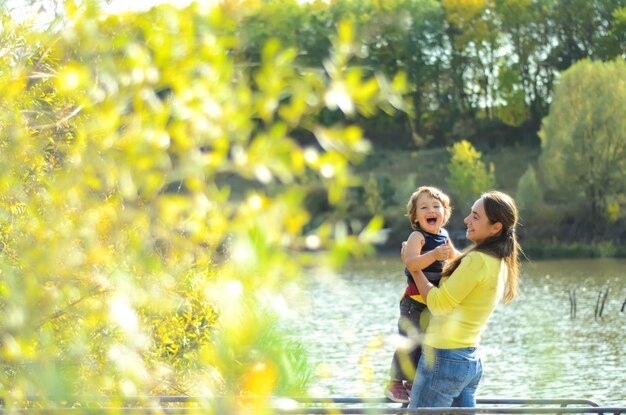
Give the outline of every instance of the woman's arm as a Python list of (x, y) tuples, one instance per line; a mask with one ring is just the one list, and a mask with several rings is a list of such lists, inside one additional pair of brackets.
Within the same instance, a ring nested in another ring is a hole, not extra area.
[(442, 278), (439, 287), (431, 287), (430, 293), (426, 294), (425, 300), (430, 312), (434, 315), (440, 315), (452, 312), (465, 298), (469, 293), (473, 291), (480, 280), (484, 278), (486, 269), (484, 254), (476, 253), (472, 252), (464, 257), (459, 265), (449, 277)]
[[(401, 258), (408, 270), (409, 270), (422, 298), (426, 301), (428, 293), (433, 286), (426, 278), (421, 269), (415, 268), (416, 264), (427, 261), (424, 257), (432, 253), (434, 251), (430, 251), (423, 255), (419, 255), (416, 257), (408, 253), (411, 252), (411, 238), (413, 235), (412, 233), (408, 241), (402, 242)], [(425, 241), (422, 235), (418, 232), (414, 232), (421, 236), (422, 241), (419, 250)], [(423, 266), (423, 268), (429, 265), (432, 261)], [(411, 266), (409, 266), (409, 261), (413, 261)], [(421, 261), (418, 257), (422, 257)]]

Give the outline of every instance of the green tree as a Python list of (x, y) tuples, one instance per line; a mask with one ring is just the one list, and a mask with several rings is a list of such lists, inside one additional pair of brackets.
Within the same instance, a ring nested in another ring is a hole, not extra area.
[(626, 64), (622, 58), (606, 63), (583, 60), (563, 73), (548, 115), (544, 120), (540, 135), (542, 142), (540, 165), (547, 189), (554, 199), (563, 202), (580, 203), (593, 220), (588, 221), (589, 224), (600, 223), (607, 218), (607, 202), (612, 195), (622, 195), (625, 191), (624, 178), (626, 174)]
[(495, 187), (495, 177), (493, 164), (486, 166), (481, 157), (481, 153), (476, 150), (469, 141), (463, 140), (453, 145), (449, 150), (451, 155), (451, 159), (448, 165), (449, 176), (447, 180), (447, 184), (450, 191), (456, 200), (456, 205), (463, 209), (469, 208), (475, 199), (482, 193)]
[(437, 81), (442, 63), (445, 59), (443, 53), (444, 31), (443, 8), (439, 2), (431, 0), (392, 0), (383, 2), (372, 2), (373, 7), (371, 21), (363, 26), (362, 30), (367, 46), (367, 54), (364, 59), (365, 63), (386, 73), (394, 73), (401, 70), (406, 73), (410, 88), (410, 103), (412, 110), (407, 111), (406, 118), (414, 142), (421, 145), (435, 137), (429, 116), (438, 99)]
[(505, 100), (506, 104), (500, 111), (502, 120), (506, 123), (514, 125), (520, 125), (527, 121), (535, 128), (539, 128), (541, 118), (546, 115), (553, 84), (557, 74), (555, 69), (550, 63), (545, 61), (545, 55), (549, 53), (551, 40), (554, 36), (552, 27), (549, 23), (551, 12), (550, 0), (531, 1), (527, 0), (497, 0), (494, 6), (494, 13), (499, 25), (499, 30), (505, 42), (513, 52), (507, 61), (503, 62), (500, 72), (501, 88), (499, 98)]
[(364, 192), (365, 204), (368, 210), (372, 214), (377, 214), (381, 212), (384, 206), (384, 202), (378, 179), (375, 175), (371, 174), (365, 184)]
[(538, 180), (534, 166), (529, 166), (529, 167), (519, 180), (516, 193), (516, 202), (521, 211), (527, 211), (535, 208), (543, 203), (543, 192)]
[(449, 26), (448, 30), (453, 56), (457, 56), (458, 67), (454, 68), (458, 80), (463, 86), (460, 92), (461, 104), (466, 105), (465, 114), (474, 114), (480, 111), (488, 118), (492, 118), (492, 113), (497, 95), (497, 79), (496, 75), (500, 60), (498, 51), (502, 46), (502, 37), (497, 26), (497, 21), (493, 17), (493, 5), (487, 1), (472, 1), (442, 0), (443, 5), (446, 9), (446, 19)]
[[(3, 16), (1, 31), (0, 79), (0, 304), (4, 317), (0, 323), (1, 382), (5, 408), (23, 407), (25, 397), (35, 394), (46, 400), (77, 396), (123, 396), (165, 393), (232, 396), (300, 393), (308, 375), (300, 349), (275, 327), (288, 282), (298, 282), (304, 266), (333, 267), (349, 256), (371, 252), (368, 242), (377, 238), (378, 220), (347, 233), (341, 220), (315, 223), (303, 204), (302, 182), (316, 180), (327, 192), (330, 205), (340, 206), (346, 189), (355, 183), (349, 166), (370, 148), (359, 128), (348, 124), (319, 125), (318, 114), (325, 109), (343, 112), (348, 117), (361, 116), (402, 101), (403, 78), (370, 77), (348, 64), (356, 47), (352, 26), (340, 21), (323, 70), (296, 65), (297, 50), (270, 39), (262, 48), (258, 65), (247, 62), (244, 41), (235, 35), (241, 11), (231, 3), (207, 8), (194, 4), (180, 10), (164, 4), (144, 13), (104, 15), (93, 2), (66, 2), (63, 31), (43, 31)], [(302, 146), (292, 138), (297, 128), (312, 134), (318, 146)], [(229, 400), (211, 409), (216, 413), (251, 412)], [(305, 248), (322, 250), (313, 259)]]
[(551, 51), (550, 61), (559, 72), (565, 70), (577, 62), (586, 58), (599, 59), (612, 59), (621, 53), (611, 48), (607, 48), (607, 44), (613, 43), (620, 36), (612, 30), (615, 24), (619, 25), (619, 21), (613, 13), (624, 7), (624, 2), (620, 0), (559, 0), (551, 3), (550, 24), (556, 41)]
[(609, 57), (614, 57), (619, 56), (622, 51), (626, 50), (626, 5), (621, 5), (623, 6), (615, 8), (612, 12), (611, 27), (609, 31), (609, 35), (605, 38), (601, 49), (602, 53)]
[(417, 174), (413, 173), (408, 173), (396, 186), (395, 191), (393, 195), (393, 202), (395, 206), (405, 207), (412, 193), (416, 190), (418, 181), (417, 180)]

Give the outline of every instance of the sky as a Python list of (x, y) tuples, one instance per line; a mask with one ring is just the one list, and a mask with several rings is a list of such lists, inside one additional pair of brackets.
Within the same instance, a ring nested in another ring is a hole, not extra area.
[[(5, 10), (9, 10), (11, 15), (19, 20), (37, 15), (39, 16), (54, 15), (54, 1), (41, 0), (28, 2), (23, 0), (0, 0), (0, 6), (4, 6)], [(193, 2), (194, 0), (100, 0), (103, 8), (106, 12), (114, 14), (126, 11), (138, 11), (147, 10), (156, 5), (163, 3), (167, 3), (182, 7), (186, 6)], [(217, 0), (195, 0), (204, 3), (211, 3)]]
[[(19, 22), (29, 21), (34, 23), (35, 27), (48, 28), (55, 18), (55, 7), (62, 7), (62, 0), (0, 0), (0, 11), (8, 11), (8, 13), (14, 21)], [(167, 3), (179, 7), (183, 7), (187, 6), (193, 2), (204, 4), (214, 4), (221, 0), (95, 0), (99, 1), (104, 12), (110, 14), (116, 14), (130, 11), (135, 12), (145, 11), (158, 4)], [(77, 3), (81, 0), (75, 0)], [(2, 26), (0, 22), (0, 30)]]
[(126, 11), (137, 11), (146, 10), (158, 4), (167, 3), (179, 6), (187, 6), (194, 0), (110, 0), (109, 4), (103, 5), (104, 10), (111, 13), (118, 13)]

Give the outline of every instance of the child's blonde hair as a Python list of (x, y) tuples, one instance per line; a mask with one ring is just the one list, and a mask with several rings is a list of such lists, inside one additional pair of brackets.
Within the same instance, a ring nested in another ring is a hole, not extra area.
[(442, 225), (443, 226), (447, 223), (451, 215), (452, 210), (449, 196), (439, 189), (431, 186), (421, 186), (412, 194), (407, 204), (407, 213), (412, 229), (418, 229), (419, 225), (417, 211), (417, 202), (420, 195), (427, 194), (442, 203), (444, 210), (444, 217)]

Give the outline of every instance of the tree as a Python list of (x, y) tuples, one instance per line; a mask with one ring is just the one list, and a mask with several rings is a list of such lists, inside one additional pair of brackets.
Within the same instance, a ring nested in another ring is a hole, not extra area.
[[(307, 375), (300, 348), (276, 331), (275, 322), (286, 282), (298, 282), (304, 265), (328, 267), (349, 256), (371, 252), (368, 242), (377, 236), (378, 220), (346, 234), (340, 221), (315, 223), (303, 204), (302, 181), (316, 180), (326, 189), (331, 205), (341, 205), (346, 188), (354, 184), (349, 165), (369, 149), (360, 129), (348, 124), (319, 125), (317, 114), (327, 107), (353, 118), (402, 101), (402, 77), (391, 81), (382, 76), (368, 77), (349, 65), (355, 40), (351, 26), (341, 21), (323, 70), (297, 65), (298, 51), (271, 39), (263, 46), (258, 64), (249, 66), (237, 35), (237, 8), (227, 3), (208, 8), (193, 4), (180, 10), (164, 4), (144, 13), (105, 15), (92, 3), (69, 3), (63, 17), (67, 23), (63, 31), (40, 31), (3, 17), (0, 83), (0, 304), (4, 317), (0, 323), (1, 382), (5, 408), (22, 407), (33, 393), (43, 399), (67, 399), (71, 396), (127, 396), (165, 393), (236, 396), (299, 392)], [(302, 147), (292, 137), (296, 129), (305, 129), (316, 139), (315, 146)], [(227, 400), (214, 413), (250, 413), (250, 409)], [(313, 259), (306, 249), (322, 249)]]
[(395, 0), (378, 3), (372, 14), (369, 24), (363, 25), (362, 31), (367, 42), (367, 55), (364, 59), (367, 65), (380, 69), (387, 73), (394, 73), (400, 70), (404, 71), (410, 84), (410, 102), (412, 107), (406, 115), (413, 141), (420, 146), (434, 138), (432, 121), (427, 121), (432, 118), (433, 107), (439, 104), (437, 95), (437, 78), (441, 76), (439, 68), (449, 60), (447, 52), (443, 44), (444, 30), (443, 8), (440, 2), (429, 0)]
[(507, 106), (501, 110), (502, 120), (506, 123), (521, 125), (524, 121), (529, 121), (533, 128), (539, 129), (541, 119), (547, 112), (548, 104), (557, 72), (555, 68), (545, 61), (545, 55), (550, 52), (551, 39), (555, 37), (554, 30), (549, 23), (552, 2), (548, 0), (531, 1), (527, 0), (497, 0), (495, 4), (494, 11), (500, 24), (499, 29), (513, 53), (501, 69), (500, 76), (502, 84), (501, 93), (501, 98), (507, 102)]
[(589, 219), (588, 226), (592, 227), (607, 218), (607, 202), (612, 195), (621, 195), (626, 190), (624, 180), (626, 173), (626, 65), (623, 59), (605, 63), (585, 60), (576, 64), (562, 74), (561, 80), (556, 89), (549, 115), (544, 119), (540, 135), (542, 142), (540, 165), (547, 190), (551, 193), (553, 201), (581, 203)]
[(519, 208), (522, 212), (533, 209), (542, 204), (543, 202), (543, 196), (542, 189), (537, 178), (536, 172), (533, 166), (529, 166), (529, 167), (519, 180), (516, 193), (516, 201)]
[(481, 159), (481, 153), (476, 150), (469, 141), (463, 140), (453, 145), (449, 150), (451, 154), (451, 159), (448, 165), (449, 176), (447, 182), (450, 191), (455, 197), (457, 206), (464, 208), (469, 208), (477, 197), (482, 193), (495, 188), (495, 180), (493, 163), (487, 167)]
[(375, 214), (378, 212), (381, 212), (384, 206), (384, 201), (382, 197), (379, 183), (377, 177), (372, 174), (371, 173), (365, 185), (364, 190), (365, 194), (364, 196), (365, 202), (368, 212)]

